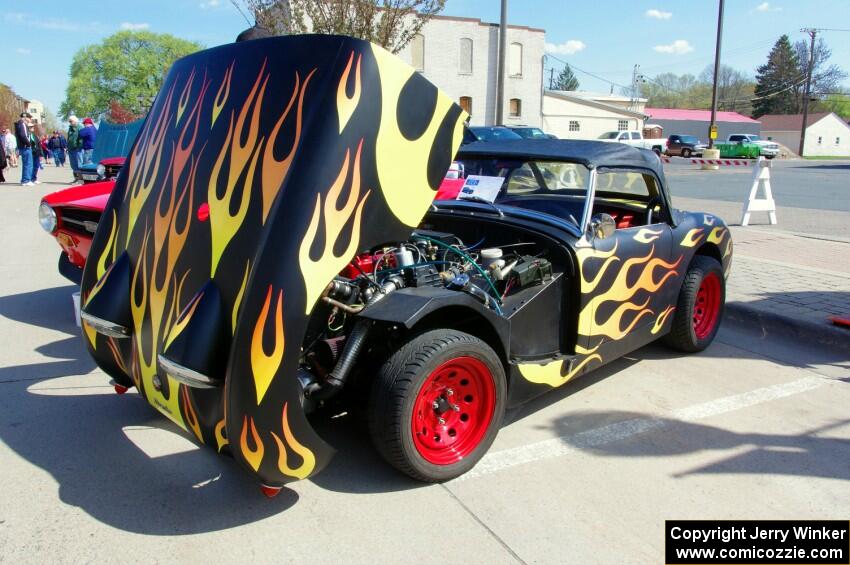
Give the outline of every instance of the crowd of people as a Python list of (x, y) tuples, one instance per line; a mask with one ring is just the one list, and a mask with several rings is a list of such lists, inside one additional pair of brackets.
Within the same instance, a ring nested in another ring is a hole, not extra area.
[(56, 167), (64, 167), (67, 162), (74, 173), (83, 165), (92, 163), (97, 131), (92, 118), (84, 118), (81, 128), (77, 116), (70, 116), (67, 135), (60, 131), (53, 131), (51, 135), (38, 135), (30, 114), (24, 111), (11, 129), (7, 127), (0, 130), (0, 182), (7, 182), (4, 173), (9, 174), (12, 168), (21, 168), (20, 186), (33, 186), (39, 184), (38, 175), (51, 160)]

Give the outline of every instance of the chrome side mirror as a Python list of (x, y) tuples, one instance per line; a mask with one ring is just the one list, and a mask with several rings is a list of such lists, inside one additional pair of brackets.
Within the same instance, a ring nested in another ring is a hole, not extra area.
[(606, 239), (614, 235), (616, 228), (616, 223), (613, 217), (606, 213), (599, 213), (593, 215), (590, 221), (589, 230), (591, 237), (598, 239)]

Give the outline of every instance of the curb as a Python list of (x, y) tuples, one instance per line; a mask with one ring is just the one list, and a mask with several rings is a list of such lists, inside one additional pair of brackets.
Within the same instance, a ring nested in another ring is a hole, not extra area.
[(850, 357), (850, 331), (831, 325), (826, 319), (822, 324), (778, 314), (740, 302), (728, 302), (725, 308), (725, 319), (731, 321), (768, 336), (783, 337), (831, 348), (836, 352), (841, 351), (847, 353)]

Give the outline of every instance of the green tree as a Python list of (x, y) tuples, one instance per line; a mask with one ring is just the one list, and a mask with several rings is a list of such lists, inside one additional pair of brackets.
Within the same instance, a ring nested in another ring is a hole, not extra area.
[(795, 89), (806, 77), (801, 71), (801, 65), (787, 35), (782, 35), (777, 41), (768, 56), (767, 63), (757, 68), (756, 85), (754, 92), (756, 97), (753, 103), (753, 116), (757, 117), (767, 114), (792, 114), (798, 111)]
[(815, 104), (814, 111), (834, 112), (842, 118), (846, 120), (850, 120), (850, 91), (842, 94), (837, 93), (829, 95)]
[(113, 101), (138, 113), (143, 113), (157, 92), (166, 73), (175, 60), (204, 48), (200, 44), (180, 39), (168, 34), (160, 34), (144, 31), (121, 31), (104, 39), (101, 43), (87, 46), (79, 50), (73, 58), (65, 101), (60, 105), (59, 114), (66, 118), (73, 113), (83, 116), (96, 116), (106, 112)]
[(443, 10), (446, 0), (230, 0), (241, 11), (246, 10), (252, 14), (257, 24), (277, 35), (310, 33), (347, 35), (370, 41), (394, 53), (400, 52), (432, 17)]
[(556, 78), (551, 88), (555, 90), (568, 91), (574, 91), (579, 89), (579, 82), (568, 64), (565, 64), (564, 67)]

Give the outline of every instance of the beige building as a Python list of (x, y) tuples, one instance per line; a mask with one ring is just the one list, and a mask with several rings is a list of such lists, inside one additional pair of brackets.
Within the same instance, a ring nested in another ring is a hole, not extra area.
[[(850, 156), (850, 126), (836, 114), (831, 113), (810, 113), (807, 117), (806, 137), (803, 156)], [(802, 114), (794, 115), (764, 115), (758, 118), (761, 122), (761, 137), (784, 145), (794, 152), (798, 151), (802, 124)]]
[[(458, 102), (471, 116), (470, 125), (494, 125), (496, 118), (496, 102), (499, 32), (499, 24), (483, 22), (479, 19), (435, 15), (399, 55), (432, 82)], [(508, 26), (504, 118), (505, 125), (541, 126), (542, 92), (542, 67), (545, 39), (545, 30), (512, 25)]]
[(43, 103), (37, 100), (28, 100), (26, 104), (25, 110), (31, 114), (33, 123), (38, 124), (43, 124), (45, 120), (44, 111), (44, 107)]
[(625, 96), (579, 91), (561, 91), (545, 90), (543, 98), (541, 124), (542, 130), (564, 139), (596, 139), (602, 134), (609, 131), (642, 130), (647, 116), (643, 113), (647, 99), (639, 98), (634, 100)]

